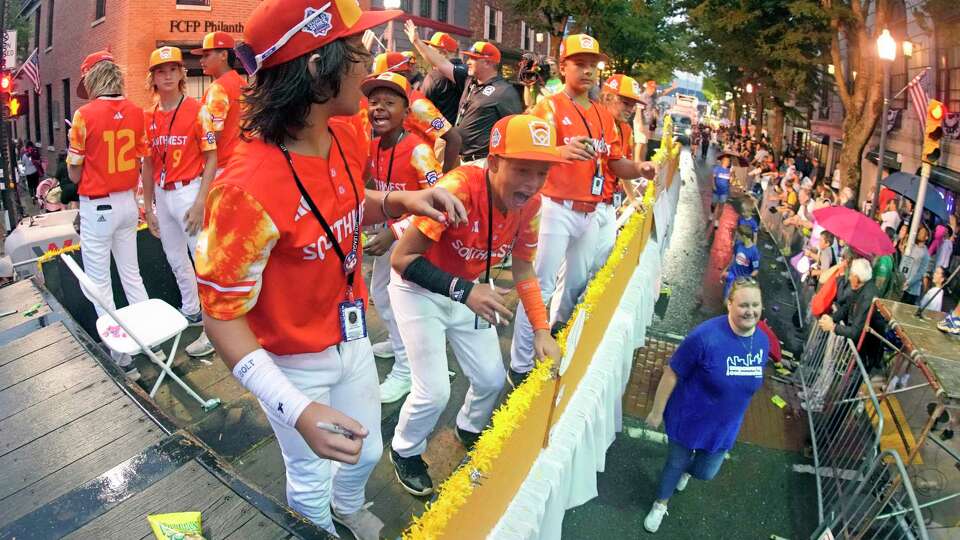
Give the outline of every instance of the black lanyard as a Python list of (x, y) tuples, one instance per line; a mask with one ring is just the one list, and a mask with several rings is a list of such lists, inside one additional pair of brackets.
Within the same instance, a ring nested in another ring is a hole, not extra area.
[(485, 177), (488, 207), (488, 226), (486, 267), (485, 270), (484, 283), (490, 283), (492, 250), (493, 224), (493, 210), (492, 189), (489, 177), (489, 172), (486, 172)]
[[(586, 118), (583, 113), (580, 112), (580, 106), (576, 103), (574, 99), (564, 92), (564, 94), (570, 101), (575, 111), (578, 115), (587, 131), (589, 137), (593, 140), (593, 135)], [(592, 107), (594, 111), (600, 127), (600, 139), (604, 141), (605, 137), (602, 118), (597, 110), (597, 104), (591, 101)]]
[[(391, 148), (390, 159), (389, 159), (387, 175), (385, 183), (386, 191), (390, 191), (390, 182), (392, 178), (392, 173), (396, 148), (400, 143), (406, 132), (401, 128), (401, 131), (395, 143)], [(380, 174), (380, 157), (382, 145), (382, 136), (380, 142), (378, 145), (377, 151), (376, 170), (378, 177)]]
[[(166, 177), (166, 158), (173, 126), (178, 112), (184, 100), (184, 95), (181, 95), (168, 126), (168, 130), (165, 138), (161, 155), (161, 183), (165, 183)], [(159, 101), (155, 106), (152, 125), (156, 137), (160, 135), (157, 131), (156, 118), (159, 106)]]
[(304, 187), (294, 167), (290, 154), (282, 143), (278, 146), (286, 159), (292, 175), (301, 195), (308, 205), (312, 213), (320, 224), (331, 243), (335, 252), (342, 263), (342, 268), (347, 277), (347, 283), (352, 292), (352, 288), (358, 264), (358, 254), (360, 231), (360, 199), (356, 184), (345, 155), (337, 138), (332, 131), (328, 130), (337, 148), (348, 176), (355, 198), (355, 207), (350, 214), (355, 218), (351, 251), (345, 255), (338, 240), (333, 231)]

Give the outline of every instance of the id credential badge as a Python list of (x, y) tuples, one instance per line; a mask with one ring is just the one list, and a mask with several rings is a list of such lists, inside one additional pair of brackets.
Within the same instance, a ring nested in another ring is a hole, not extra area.
[(614, 208), (619, 208), (623, 203), (623, 198), (624, 194), (620, 192), (615, 192), (613, 195), (613, 204)]
[(475, 330), (485, 330), (491, 328), (491, 323), (479, 315), (475, 313)]
[(362, 300), (358, 299), (351, 301), (346, 301), (339, 304), (339, 316), (342, 341), (347, 342), (353, 341), (367, 337), (367, 331), (365, 321), (365, 314)]
[(591, 194), (595, 196), (599, 196), (602, 194), (604, 182), (604, 176), (601, 169), (601, 163), (599, 158), (596, 165), (595, 173), (592, 180)]

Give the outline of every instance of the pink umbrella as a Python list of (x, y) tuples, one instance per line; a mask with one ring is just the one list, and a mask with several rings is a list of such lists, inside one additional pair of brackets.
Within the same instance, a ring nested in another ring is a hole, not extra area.
[(854, 251), (867, 256), (894, 254), (895, 249), (894, 245), (883, 231), (879, 224), (860, 212), (841, 206), (833, 206), (815, 210), (812, 215), (818, 224), (851, 247)]

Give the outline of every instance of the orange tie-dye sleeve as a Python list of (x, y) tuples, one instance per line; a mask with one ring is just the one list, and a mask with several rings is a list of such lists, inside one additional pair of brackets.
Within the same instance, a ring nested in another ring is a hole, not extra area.
[(256, 304), (262, 284), (262, 276), (273, 248), (279, 238), (279, 230), (259, 202), (239, 187), (228, 184), (219, 184), (212, 189), (206, 200), (205, 224), (198, 238), (195, 261), (200, 299), (205, 312), (215, 319), (232, 320), (249, 312)]
[(513, 250), (512, 255), (520, 260), (531, 262), (535, 259), (539, 236), (540, 216), (540, 199), (536, 197), (535, 201), (524, 207), (521, 220), (519, 227), (517, 240)]
[[(469, 212), (470, 204), (469, 192), (467, 186), (467, 176), (460, 169), (454, 169), (443, 176), (437, 184), (437, 187), (441, 187), (445, 189), (460, 200)], [(413, 225), (417, 227), (423, 234), (435, 242), (439, 240), (447, 226), (427, 217), (421, 216), (415, 216), (413, 219)]]
[(83, 163), (85, 156), (86, 128), (86, 122), (79, 108), (74, 114), (69, 134), (69, 147), (68, 154), (66, 162), (70, 165), (78, 166)]
[(201, 152), (205, 152), (217, 149), (216, 138), (210, 122), (206, 120), (206, 116), (201, 108), (194, 123), (194, 129), (200, 145)]
[(555, 108), (553, 99), (548, 98), (539, 102), (532, 107), (529, 114), (536, 116), (544, 120), (556, 128), (555, 117)]
[[(605, 130), (610, 134), (607, 143), (609, 147), (609, 153), (607, 156), (607, 161), (617, 161), (625, 157), (624, 155), (622, 141), (619, 131), (614, 125), (612, 129)], [(595, 107), (600, 107), (600, 104), (594, 104)]]
[(429, 99), (421, 98), (414, 100), (410, 106), (410, 111), (406, 123), (424, 134), (432, 145), (440, 138), (448, 132), (452, 127), (450, 123)]
[(221, 84), (214, 82), (208, 89), (203, 108), (210, 126), (213, 131), (218, 132), (223, 130), (225, 121), (230, 107), (230, 101), (229, 96)]
[(437, 182), (442, 172), (442, 168), (437, 160), (434, 152), (432, 148), (426, 144), (421, 143), (415, 146), (411, 153), (411, 165), (417, 173), (418, 181), (421, 189), (433, 187)]
[(140, 132), (137, 136), (136, 145), (135, 149), (138, 157), (146, 157), (151, 155), (150, 145), (145, 125), (139, 127)]

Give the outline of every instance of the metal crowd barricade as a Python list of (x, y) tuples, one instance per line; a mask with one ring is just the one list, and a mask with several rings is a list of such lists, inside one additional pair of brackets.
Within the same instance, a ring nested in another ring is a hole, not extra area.
[[(812, 326), (797, 372), (803, 389), (800, 395), (809, 422), (818, 500), (818, 532), (812, 538), (927, 538), (920, 514), (910, 481), (898, 456), (889, 452), (880, 452), (880, 436), (883, 432), (883, 421), (877, 397), (856, 348), (851, 340)], [(897, 536), (891, 532), (901, 525), (904, 534)], [(835, 536), (821, 536), (828, 528)]]

